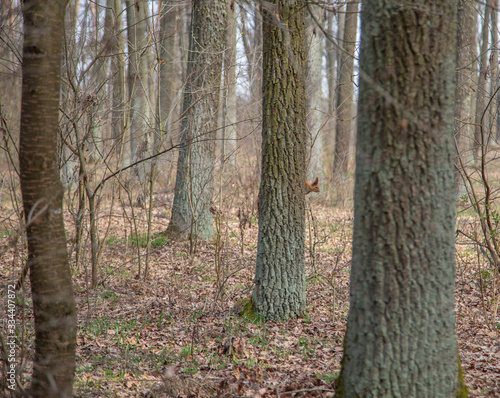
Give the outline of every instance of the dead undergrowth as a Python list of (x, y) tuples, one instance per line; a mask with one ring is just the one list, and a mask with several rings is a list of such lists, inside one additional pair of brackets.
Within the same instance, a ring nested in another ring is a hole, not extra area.
[[(250, 212), (243, 227), (236, 207), (224, 213), (219, 222), (219, 239), (213, 242), (188, 242), (171, 244), (159, 238), (153, 240), (148, 259), (149, 275), (146, 281), (138, 277), (138, 250), (144, 270), (147, 209), (136, 209), (135, 215), (142, 235), (133, 239), (125, 215), (128, 210), (115, 205), (113, 209), (101, 207), (101, 222), (111, 222), (105, 236), (100, 261), (100, 282), (97, 290), (89, 290), (89, 242), (85, 243), (84, 260), (77, 266), (71, 253), (79, 321), (77, 370), (74, 387), (76, 397), (331, 397), (334, 380), (339, 371), (348, 306), (352, 224), (351, 211), (327, 208), (314, 204), (308, 213), (307, 248), (306, 252), (308, 309), (306, 318), (280, 323), (252, 323), (235, 315), (234, 306), (251, 293), (257, 242), (257, 222)], [(472, 245), (458, 239), (456, 305), (459, 346), (470, 397), (500, 397), (500, 354), (498, 308), (499, 280)], [(5, 222), (1, 231), (1, 264), (2, 298), (8, 282), (17, 281), (26, 254), (22, 240)], [(19, 363), (21, 379), (26, 385), (30, 374), (34, 338), (28, 282), (25, 282), (18, 313), (20, 344)], [(154, 207), (153, 233), (166, 230), (169, 217), (169, 199)], [(74, 227), (70, 214), (66, 216), (69, 248), (73, 251)], [(462, 218), (460, 228), (474, 230), (478, 226), (474, 218)]]

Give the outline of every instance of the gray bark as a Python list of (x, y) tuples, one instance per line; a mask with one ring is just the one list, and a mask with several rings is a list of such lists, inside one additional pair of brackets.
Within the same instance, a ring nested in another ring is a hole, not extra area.
[(486, 3), (484, 13), (484, 21), (482, 29), (482, 37), (480, 53), (480, 58), (479, 75), (476, 96), (475, 130), (474, 135), (474, 151), (473, 151), (475, 162), (478, 162), (481, 154), (481, 148), (485, 142), (485, 135), (487, 131), (488, 119), (486, 112), (485, 114), (488, 97), (487, 83), (488, 55), (488, 50), (489, 24), (491, 13), (491, 8)]
[(229, 0), (227, 6), (227, 25), (225, 41), (224, 72), (224, 94), (223, 113), (224, 117), (223, 136), (223, 161), (235, 167), (236, 161), (237, 137), (236, 124), (237, 119), (236, 106), (236, 39), (236, 0)]
[(187, 79), (185, 87), (181, 126), (181, 147), (179, 153), (172, 217), (166, 233), (172, 239), (185, 238), (188, 234), (193, 238), (210, 239), (214, 233), (213, 217), (210, 211), (210, 203), (213, 193), (213, 177), (215, 161), (215, 140), (222, 68), (224, 38), (226, 23), (226, 0), (201, 0), (193, 3), (193, 10), (188, 60)]
[(262, 173), (259, 197), (259, 229), (255, 281), (252, 301), (258, 314), (265, 319), (278, 321), (303, 315), (305, 308), (305, 261), (304, 257), (305, 243), (305, 177), (306, 119), (305, 80), (306, 76), (305, 15), (304, 4), (300, 1), (280, 1), (264, 6), (263, 37), (263, 84)]
[(466, 167), (473, 161), (471, 149), (473, 141), (474, 102), (475, 68), (475, 60), (477, 56), (476, 45), (475, 12), (474, 5), (472, 0), (459, 0), (458, 5), (457, 59), (457, 76), (455, 110), (455, 142), (457, 153), (457, 157), (455, 161), (455, 169), (456, 193), (457, 199), (465, 193), (465, 187), (460, 173), (468, 171), (462, 169), (462, 165)]
[(340, 397), (455, 397), (458, 389), (458, 364), (454, 309), (455, 265), (455, 227), (453, 149), (454, 104), (456, 67), (456, 1), (429, 0), (424, 8), (419, 0), (390, 0), (383, 2), (371, 1), (363, 2), (360, 71), (359, 121), (357, 142), (354, 223), (350, 303), (342, 372), (337, 385)]
[(125, 75), (124, 36), (122, 31), (123, 27), (123, 9), (121, 0), (113, 0), (112, 5), (114, 20), (114, 45), (113, 49), (114, 53), (111, 62), (112, 90), (112, 136), (114, 140), (115, 150), (119, 155), (123, 155), (123, 146), (126, 141), (124, 136), (125, 132), (125, 100), (126, 96)]
[[(147, 32), (147, 10), (148, 2), (141, 0), (126, 0), (127, 10), (127, 29), (129, 52), (128, 79), (129, 108), (130, 144), (130, 158), (131, 162), (147, 157), (151, 142), (151, 125), (150, 82), (149, 69), (150, 65), (148, 57), (149, 47)], [(145, 165), (143, 165), (135, 170), (139, 173), (139, 177), (144, 177), (143, 173)]]
[(157, 109), (157, 131), (155, 137), (155, 152), (159, 152), (160, 144), (166, 140), (172, 140), (173, 126), (178, 117), (178, 96), (180, 77), (180, 68), (178, 42), (179, 38), (178, 25), (179, 11), (178, 1), (166, 0), (162, 0), (160, 7), (161, 16), (160, 19), (160, 44), (159, 81), (159, 91)]
[(337, 91), (337, 108), (336, 112), (337, 120), (335, 146), (334, 169), (333, 167), (334, 176), (345, 177), (348, 171), (349, 165), (351, 139), (353, 131), (355, 111), (354, 104), (354, 82), (353, 78), (354, 58), (354, 53), (356, 41), (358, 12), (358, 4), (357, 0), (349, 0), (346, 5), (345, 24), (342, 39), (340, 43), (345, 51), (340, 53), (339, 74), (339, 85)]
[[(307, 178), (310, 182), (319, 176), (320, 190), (323, 182), (323, 97), (322, 82), (323, 60), (323, 36), (321, 31), (312, 17), (308, 17), (307, 42), (309, 46), (307, 53), (308, 55), (307, 67), (308, 71), (307, 76), (307, 120), (308, 142), (308, 157)], [(320, 7), (311, 6), (310, 11), (315, 12), (316, 18), (321, 11)]]

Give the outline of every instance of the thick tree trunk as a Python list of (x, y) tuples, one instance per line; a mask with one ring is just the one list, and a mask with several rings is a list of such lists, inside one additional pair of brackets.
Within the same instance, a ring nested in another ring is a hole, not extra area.
[(456, 67), (456, 0), (427, 1), (425, 7), (417, 0), (388, 0), (384, 2), (370, 1), (363, 3), (360, 70), (361, 76), (356, 163), (355, 206), (350, 304), (342, 372), (338, 384), (338, 395), (346, 397), (455, 397), (458, 390), (458, 362), (454, 311), (455, 257), (453, 146), (454, 104)]
[(183, 117), (181, 124), (181, 147), (179, 153), (172, 217), (166, 233), (171, 239), (181, 239), (189, 235), (193, 238), (209, 239), (213, 234), (213, 217), (210, 211), (210, 203), (213, 193), (213, 177), (215, 161), (215, 140), (222, 68), (224, 39), (226, 23), (226, 0), (199, 0), (193, 4), (193, 9), (186, 85), (184, 90)]
[(68, 263), (62, 208), (63, 191), (57, 168), (57, 146), (61, 65), (61, 54), (66, 0), (48, 1), (33, 0), (23, 2), (24, 22), (23, 75), (20, 144), (20, 174), (28, 243), (28, 257), (35, 323), (35, 354), (30, 395), (37, 397), (71, 397), (75, 365), (76, 331), (76, 312), (70, 271)]
[(264, 39), (263, 80), (262, 176), (259, 197), (259, 228), (255, 283), (252, 301), (258, 314), (265, 319), (278, 321), (303, 315), (305, 308), (305, 261), (304, 257), (305, 243), (305, 192), (304, 183), (306, 176), (305, 158), (306, 138), (306, 125), (305, 72), (306, 68), (305, 35), (305, 13), (304, 4), (300, 1), (277, 1), (273, 3), (267, 3), (264, 9), (263, 35)]
[(346, 177), (348, 172), (349, 164), (351, 137), (353, 133), (354, 119), (355, 112), (354, 105), (354, 82), (353, 78), (354, 64), (354, 52), (356, 43), (358, 11), (358, 2), (355, 0), (349, 0), (346, 7), (345, 24), (341, 44), (345, 52), (340, 53), (339, 76), (339, 86), (337, 92), (337, 119), (335, 147), (334, 168), (333, 166), (334, 177)]

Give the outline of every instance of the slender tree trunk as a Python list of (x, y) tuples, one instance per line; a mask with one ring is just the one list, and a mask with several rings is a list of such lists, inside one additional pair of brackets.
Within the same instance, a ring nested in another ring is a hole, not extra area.
[(35, 397), (71, 397), (75, 365), (76, 333), (76, 312), (66, 246), (66, 238), (64, 228), (62, 202), (63, 191), (57, 168), (57, 146), (61, 67), (61, 54), (66, 0), (50, 1), (31, 0), (23, 3), (24, 24), (23, 73), (20, 144), (20, 173), (28, 242), (28, 257), (35, 323), (35, 354), (30, 394)]
[[(322, 188), (323, 178), (323, 117), (324, 113), (323, 108), (322, 74), (323, 70), (323, 36), (321, 31), (312, 17), (308, 17), (308, 23), (307, 42), (309, 47), (307, 52), (308, 56), (308, 60), (307, 67), (308, 71), (307, 78), (307, 120), (308, 144), (308, 157), (307, 178), (311, 181), (318, 177), (320, 186)], [(312, 5), (309, 9), (317, 14), (322, 10), (318, 7)]]
[(226, 23), (226, 0), (201, 0), (194, 2), (191, 29), (187, 75), (187, 81), (185, 87), (181, 126), (181, 146), (178, 160), (174, 200), (171, 220), (165, 235), (173, 239), (182, 239), (189, 235), (193, 238), (210, 239), (213, 234), (213, 217), (210, 211), (210, 204), (213, 193), (213, 177), (215, 162), (215, 140), (222, 68), (224, 38)]
[(236, 126), (237, 117), (236, 112), (236, 38), (236, 0), (229, 0), (227, 6), (227, 26), (225, 40), (224, 71), (224, 94), (223, 113), (224, 117), (223, 136), (223, 161), (235, 167), (236, 161), (237, 137)]
[[(325, 37), (326, 60), (327, 74), (328, 98), (328, 120), (326, 134), (323, 132), (323, 143), (325, 154), (325, 159), (334, 159), (335, 132), (336, 128), (335, 117), (336, 113), (335, 100), (335, 91), (337, 74), (336, 71), (336, 50), (332, 41)], [(329, 36), (333, 39), (335, 39), (334, 22), (334, 14), (331, 10), (327, 15), (327, 31)], [(329, 161), (326, 165), (326, 175), (331, 176), (333, 172), (333, 163)]]
[(455, 160), (455, 169), (456, 197), (458, 198), (465, 194), (465, 187), (460, 173), (467, 172), (467, 169), (463, 170), (462, 164), (466, 167), (470, 164), (472, 152), (474, 109), (473, 110), (474, 98), (474, 84), (475, 78), (474, 61), (477, 55), (476, 49), (475, 20), (474, 16), (475, 12), (473, 0), (459, 0), (458, 5), (457, 61), (457, 76), (455, 110), (455, 142), (457, 153), (457, 157)]
[[(148, 2), (141, 0), (136, 1), (132, 0), (126, 0), (127, 10), (127, 28), (129, 52), (128, 83), (129, 104), (130, 108), (129, 116), (130, 132), (130, 151), (131, 161), (134, 162), (147, 156), (150, 148), (151, 134), (151, 107), (149, 95), (150, 93), (150, 84), (149, 69), (151, 65), (148, 61), (148, 52), (151, 50), (148, 48), (147, 25), (147, 10)], [(141, 180), (144, 176), (143, 170), (150, 169), (144, 164), (136, 169), (139, 173)]]
[(490, 2), (485, 4), (484, 17), (484, 21), (482, 29), (482, 41), (480, 53), (480, 58), (479, 75), (476, 96), (475, 130), (474, 137), (474, 158), (476, 163), (479, 161), (481, 149), (483, 145), (488, 124), (487, 121), (488, 118), (485, 112), (488, 98), (487, 97), (488, 92), (487, 87), (488, 61), (488, 48), (489, 26), (491, 11)]
[(306, 75), (305, 6), (303, 2), (287, 0), (265, 3), (263, 14), (263, 84), (262, 173), (259, 197), (259, 229), (254, 291), (252, 297), (252, 302), (258, 315), (266, 319), (278, 321), (303, 315), (305, 310), (305, 191), (304, 183), (306, 176), (305, 154), (306, 142), (306, 104), (305, 81)]
[(125, 128), (125, 100), (126, 96), (125, 79), (125, 66), (123, 24), (123, 8), (121, 0), (111, 0), (114, 19), (114, 55), (111, 61), (112, 89), (112, 136), (114, 140), (115, 152), (119, 155), (119, 159), (123, 154), (123, 146), (126, 141), (124, 138)]
[(178, 119), (178, 96), (180, 77), (180, 69), (178, 45), (178, 26), (179, 10), (178, 1), (166, 0), (162, 0), (160, 7), (160, 51), (159, 74), (159, 91), (157, 109), (157, 133), (155, 136), (155, 152), (159, 151), (161, 143), (168, 139), (172, 140), (172, 129), (174, 121)]
[(339, 177), (343, 178), (347, 176), (349, 165), (351, 138), (353, 131), (355, 110), (354, 107), (354, 82), (353, 78), (354, 64), (354, 53), (356, 41), (358, 12), (358, 0), (349, 0), (346, 7), (345, 24), (343, 33), (342, 46), (345, 51), (340, 53), (339, 76), (339, 85), (337, 93), (337, 122), (335, 146), (334, 169), (334, 177)]
[(418, 0), (388, 0), (384, 2), (370, 1), (363, 3), (361, 42), (359, 116), (356, 161), (355, 206), (350, 303), (342, 371), (337, 385), (339, 397), (456, 397), (459, 388), (457, 347), (454, 310), (455, 264), (455, 225), (453, 151), (454, 102), (456, 67), (456, 0), (436, 0), (426, 2), (425, 8)]
[(499, 34), (498, 29), (498, 0), (492, 0), (491, 7), (492, 5), (491, 16), (491, 46), (490, 69), (490, 91), (489, 99), (492, 99), (489, 109), (488, 139), (487, 140), (488, 143), (497, 136), (497, 129), (498, 109), (497, 105), (499, 96), (497, 92), (498, 86), (498, 65), (499, 61), (498, 50), (499, 52), (498, 43)]

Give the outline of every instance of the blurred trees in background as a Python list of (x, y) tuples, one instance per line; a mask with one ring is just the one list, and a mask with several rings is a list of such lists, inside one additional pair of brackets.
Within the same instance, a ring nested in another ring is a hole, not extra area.
[[(296, 33), (286, 25), (284, 4), (291, 7), (295, 2), (271, 2), (223, 0), (185, 1), (69, 0), (62, 35), (62, 54), (58, 119), (40, 127), (38, 150), (51, 157), (56, 132), (56, 152), (48, 164), (51, 195), (62, 196), (66, 219), (69, 263), (74, 273), (84, 272), (88, 290), (101, 284), (107, 270), (101, 255), (116, 220), (125, 220), (125, 242), (140, 242), (145, 224), (148, 228), (146, 250), (136, 245), (133, 260), (139, 278), (147, 277), (152, 240), (187, 238), (193, 252), (199, 239), (216, 238), (216, 259), (224, 248), (220, 240), (222, 219), (236, 208), (242, 226), (257, 219), (260, 206), (261, 233), (257, 263), (257, 281), (274, 261), (269, 248), (282, 250), (291, 240), (303, 255), (304, 214), (303, 180), (319, 177), (322, 192), (313, 199), (319, 203), (352, 208), (353, 198), (355, 129), (357, 124), (358, 77), (360, 73), (358, 26), (360, 2), (352, 1), (299, 2), (304, 48), (295, 48), (289, 38)], [(458, 226), (459, 238), (471, 242), (494, 269), (500, 270), (498, 189), (492, 181), (498, 170), (499, 105), (498, 88), (498, 1), (482, 3), (460, 0), (458, 6), (457, 52), (455, 116), (455, 197), (461, 212), (477, 217), (481, 233), (470, 235)], [(2, 136), (0, 151), (0, 206), (9, 213), (1, 222), (21, 235), (25, 227), (34, 228), (28, 216), (33, 205), (21, 194), (22, 170), (18, 158), (28, 129), (26, 112), (39, 112), (42, 116), (53, 117), (54, 93), (39, 101), (40, 109), (21, 104), (23, 65), (23, 32), (30, 19), (23, 20), (22, 6), (37, 2), (0, 1), (0, 128)], [(266, 310), (264, 291), (256, 289), (253, 296), (260, 311), (272, 320), (301, 314), (304, 303), (300, 291), (293, 304), (283, 304), (281, 309)], [(275, 223), (288, 211), (293, 212), (293, 221), (283, 229), (294, 231), (282, 242), (266, 243), (267, 238), (276, 238)], [(156, 220), (153, 231), (151, 209), (157, 205), (156, 195), (165, 195), (163, 220)], [(290, 256), (289, 263), (298, 267), (295, 283), (301, 285), (303, 256)], [(281, 87), (276, 77), (287, 73), (284, 62), (294, 67), (296, 75), (285, 80), (287, 87)], [(272, 36), (281, 32), (283, 42), (271, 44)], [(64, 191), (60, 190), (55, 177), (58, 171)], [(391, 77), (392, 65), (381, 73)], [(276, 252), (276, 260), (286, 257), (284, 252)], [(46, 41), (55, 48), (55, 36)], [(302, 102), (299, 109), (288, 104)], [(390, 95), (379, 101), (394, 101)], [(300, 88), (304, 77), (306, 90)]]

